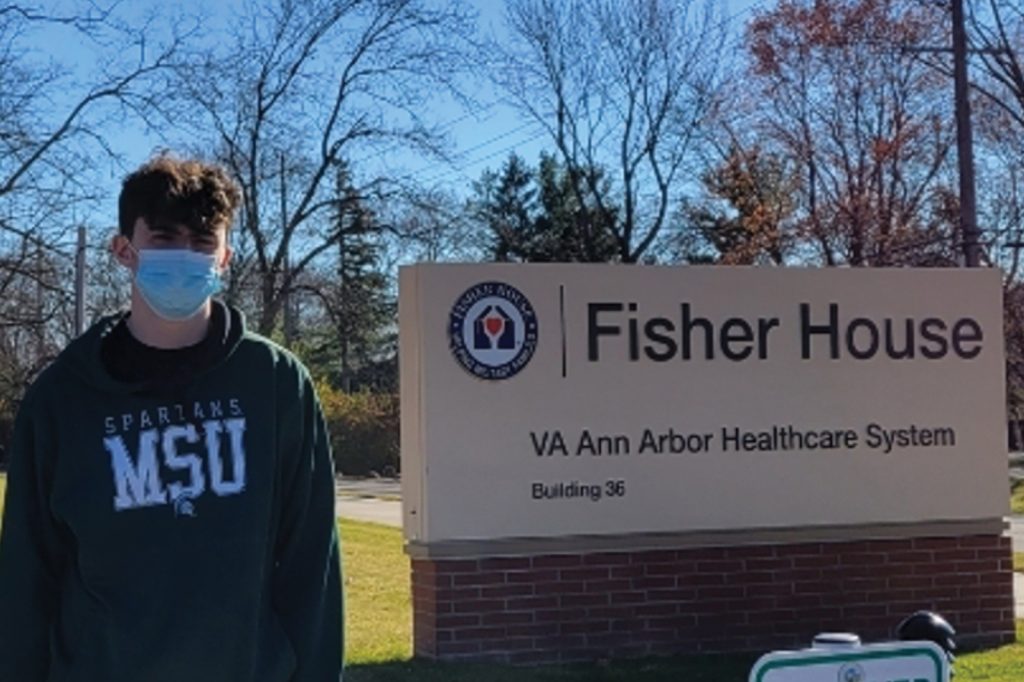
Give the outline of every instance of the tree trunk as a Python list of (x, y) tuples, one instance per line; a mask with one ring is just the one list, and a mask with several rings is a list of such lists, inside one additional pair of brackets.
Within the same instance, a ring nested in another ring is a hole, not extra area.
[(276, 322), (281, 309), (282, 299), (275, 285), (274, 279), (271, 275), (264, 278), (261, 290), (261, 310), (257, 328), (259, 333), (264, 336), (270, 336), (276, 326)]

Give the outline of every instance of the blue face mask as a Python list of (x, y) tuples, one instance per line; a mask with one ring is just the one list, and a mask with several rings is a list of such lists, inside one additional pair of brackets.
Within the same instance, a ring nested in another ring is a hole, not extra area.
[(221, 290), (222, 283), (214, 255), (201, 253), (186, 249), (143, 249), (137, 251), (139, 263), (135, 275), (135, 284), (144, 300), (157, 316), (170, 321), (181, 321), (196, 315), (211, 296)]

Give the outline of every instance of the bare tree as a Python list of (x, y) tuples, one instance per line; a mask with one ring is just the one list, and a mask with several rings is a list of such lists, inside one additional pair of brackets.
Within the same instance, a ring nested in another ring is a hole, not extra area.
[(980, 3), (969, 3), (972, 47), (980, 59), (987, 79), (973, 79), (972, 88), (984, 95), (991, 105), (1000, 109), (1014, 127), (1024, 132), (1024, 63), (1021, 52), (1024, 35), (1024, 7), (1018, 2), (1008, 2), (1004, 0), (990, 0)]
[(385, 206), (381, 216), (389, 237), (387, 256), (390, 260), (389, 272), (401, 263), (421, 261), (428, 262), (480, 261), (486, 258), (485, 240), (472, 222), (465, 202), (453, 193), (435, 189), (407, 188)]
[[(73, 205), (97, 198), (91, 168), (97, 167), (97, 156), (112, 156), (103, 134), (106, 122), (130, 112), (146, 117), (161, 96), (155, 79), (168, 69), (184, 37), (173, 34), (164, 41), (154, 40), (150, 22), (136, 27), (125, 26), (109, 9), (98, 8), (94, 3), (84, 3), (81, 14), (50, 15), (24, 4), (0, 5), (0, 201), (6, 210), (0, 213), (0, 229), (17, 236), (42, 240), (38, 231), (18, 224), (17, 216), (42, 211), (63, 212)], [(36, 41), (61, 39), (79, 38), (90, 49), (95, 60), (85, 82), (68, 75), (72, 68), (47, 55), (39, 55)]]
[[(972, 51), (971, 85), (975, 95), (972, 102), (972, 117), (976, 133), (974, 137), (984, 163), (977, 164), (980, 220), (992, 260), (1002, 266), (1008, 283), (1018, 281), (1021, 274), (1020, 248), (1024, 241), (1024, 84), (1024, 56), (1021, 52), (1024, 35), (1024, 8), (1018, 3), (1005, 0), (989, 0), (985, 2), (969, 3), (969, 35)], [(934, 58), (932, 64), (952, 77), (948, 63)], [(1020, 301), (1019, 292), (1012, 300)]]
[[(359, 178), (358, 155), (398, 148), (438, 152), (438, 136), (421, 119), (420, 113), (437, 90), (451, 87), (463, 53), (459, 42), (471, 32), (467, 14), (455, 2), (440, 6), (421, 0), (276, 0), (249, 4), (231, 41), (182, 70), (180, 83), (189, 107), (203, 115), (197, 137), (206, 150), (214, 149), (245, 191), (230, 294), (238, 298), (252, 291), (261, 333), (270, 333), (302, 273), (321, 257), (333, 255), (341, 234), (338, 223), (329, 219), (338, 199), (333, 195), (331, 168), (356, 158), (351, 176)], [(353, 183), (360, 198), (367, 201), (384, 188), (387, 178), (365, 177)]]
[(585, 226), (590, 222), (586, 206), (598, 217), (614, 216), (612, 229), (618, 244), (618, 259), (633, 263), (647, 256), (667, 223), (682, 191), (680, 178), (705, 116), (713, 102), (722, 74), (726, 23), (715, 11), (716, 3), (657, 0), (511, 0), (507, 11), (510, 45), (494, 44), (500, 62), (490, 65), (496, 79), (518, 107), (546, 131), (570, 177)]
[(800, 193), (804, 237), (816, 247), (818, 258), (827, 265), (843, 263), (853, 265), (939, 264), (954, 262), (956, 201), (948, 185), (948, 157), (954, 135), (947, 79), (901, 48), (907, 45), (940, 44), (944, 37), (940, 13), (919, 3), (900, 0), (877, 2), (873, 0), (783, 0), (772, 10), (758, 13), (747, 27), (756, 96), (765, 102), (757, 130), (786, 156), (798, 162), (802, 179)]
[[(1024, 413), (1024, 287), (1021, 281), (1024, 267), (1021, 250), (1024, 245), (1024, 93), (1024, 9), (1019, 2), (1006, 0), (988, 0), (968, 4), (969, 37), (972, 50), (971, 86), (975, 94), (971, 102), (975, 145), (981, 149), (977, 156), (982, 162), (977, 164), (979, 221), (992, 262), (1002, 269), (1006, 368), (1007, 412), (1013, 425), (1018, 428)], [(947, 63), (933, 59), (932, 63), (945, 73), (951, 74)]]
[[(0, 3), (0, 376), (0, 401), (15, 401), (28, 383), (74, 333), (72, 284), (76, 221), (105, 198), (102, 188), (105, 174), (114, 164), (115, 155), (107, 141), (114, 124), (148, 119), (163, 96), (161, 79), (186, 37), (178, 32), (179, 23), (152, 18), (139, 22), (136, 14), (131, 23), (119, 14), (119, 4), (84, 1), (67, 3), (63, 10), (44, 9), (45, 3), (16, 2)], [(75, 63), (55, 48), (76, 43)]]

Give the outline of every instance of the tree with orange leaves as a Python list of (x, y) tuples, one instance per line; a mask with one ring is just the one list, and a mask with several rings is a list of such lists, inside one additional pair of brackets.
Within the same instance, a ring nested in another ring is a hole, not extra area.
[(726, 153), (726, 157), (720, 165), (706, 172), (701, 179), (707, 196), (703, 201), (685, 204), (683, 210), (684, 222), (690, 229), (685, 233), (697, 238), (683, 245), (683, 258), (691, 262), (710, 262), (733, 265), (773, 264), (783, 265), (794, 244), (792, 229), (796, 206), (794, 195), (798, 181), (788, 160), (767, 152), (756, 146), (746, 149), (734, 142)]
[(903, 48), (946, 41), (941, 11), (909, 0), (781, 0), (774, 9), (756, 15), (747, 27), (752, 75), (764, 104), (754, 124), (761, 138), (799, 165), (799, 217), (801, 237), (813, 245), (822, 263), (876, 266), (908, 264), (954, 264), (957, 243), (956, 224), (949, 214), (951, 146), (954, 138), (948, 80)]

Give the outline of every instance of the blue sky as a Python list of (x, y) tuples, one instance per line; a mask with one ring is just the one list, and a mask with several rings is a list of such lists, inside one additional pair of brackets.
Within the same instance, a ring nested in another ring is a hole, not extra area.
[[(459, 104), (443, 98), (436, 100), (434, 109), (425, 113), (427, 119), (435, 122), (447, 133), (454, 147), (456, 159), (452, 165), (442, 165), (410, 155), (388, 154), (388, 166), (402, 166), (427, 185), (442, 184), (464, 193), (486, 168), (497, 169), (512, 151), (532, 163), (536, 162), (540, 152), (548, 146), (544, 133), (502, 100), (498, 91), (481, 91), (475, 95), (485, 105), (469, 112)], [(177, 140), (168, 140), (146, 132), (143, 124), (129, 124), (107, 133), (111, 148), (123, 157), (123, 167), (112, 167), (106, 175), (110, 185), (111, 200), (106, 204), (112, 208), (121, 176), (161, 147), (174, 146)], [(94, 65), (91, 46), (67, 29), (49, 29), (40, 35), (38, 54), (39, 59), (53, 58), (76, 66), (80, 76), (87, 81), (89, 69)], [(214, 5), (196, 0), (183, 0), (173, 6), (182, 13), (198, 12), (204, 15), (203, 29), (213, 36), (227, 28), (241, 0), (221, 0)], [(502, 33), (504, 3), (497, 0), (467, 0), (479, 13), (480, 26), (484, 31)], [(728, 0), (721, 3), (734, 31), (739, 31), (754, 9), (770, 1)], [(151, 0), (119, 5), (119, 10), (131, 22), (142, 22), (150, 8), (160, 7)], [(378, 161), (375, 154), (362, 159), (352, 159), (357, 171), (361, 162), (369, 167)], [(56, 0), (48, 4), (52, 12), (73, 4), (68, 0)], [(69, 100), (79, 93), (68, 91)], [(100, 221), (112, 223), (111, 216)], [(158, 32), (161, 26), (155, 25), (153, 31)]]
[[(494, 104), (484, 111), (468, 112), (450, 103), (437, 111), (438, 121), (459, 121), (452, 128), (452, 133), (461, 157), (453, 168), (438, 169), (433, 164), (424, 164), (426, 179), (435, 178), (467, 186), (488, 168), (497, 169), (512, 151), (534, 164), (542, 150), (550, 148), (544, 133), (510, 106), (500, 101), (500, 93), (494, 92), (485, 97)], [(504, 3), (496, 0), (470, 0), (480, 14), (480, 26), (486, 31), (502, 31)], [(733, 30), (741, 30), (743, 22), (752, 14), (755, 8), (775, 2), (768, 0), (754, 2), (750, 0), (725, 0), (718, 4), (723, 5), (726, 16), (732, 18)]]

